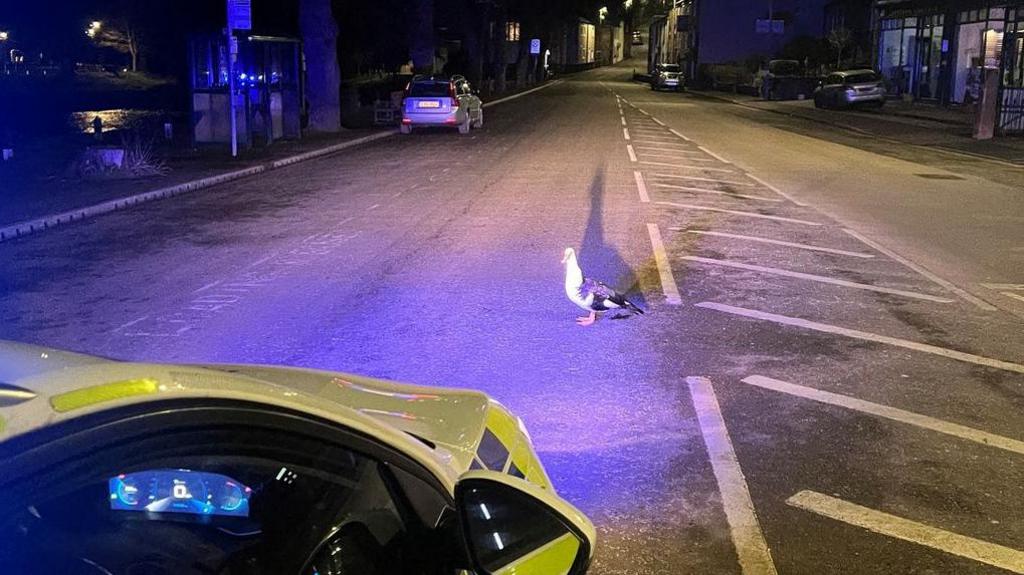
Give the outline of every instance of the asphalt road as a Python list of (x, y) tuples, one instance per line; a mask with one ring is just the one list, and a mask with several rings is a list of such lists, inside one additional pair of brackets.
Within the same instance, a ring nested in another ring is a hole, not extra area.
[[(136, 360), (289, 364), (349, 371), (419, 383), (483, 389), (523, 416), (561, 493), (591, 516), (600, 529), (595, 575), (710, 573), (1024, 573), (1024, 396), (1024, 203), (1012, 167), (885, 148), (880, 142), (861, 145), (825, 126), (683, 94), (651, 93), (622, 67), (594, 71), (487, 110), (486, 128), (466, 137), (450, 132), (415, 133), (200, 193), (146, 205), (0, 245), (0, 337)], [(576, 246), (585, 272), (627, 291), (649, 314), (578, 327), (578, 311), (562, 294), (562, 251)]]

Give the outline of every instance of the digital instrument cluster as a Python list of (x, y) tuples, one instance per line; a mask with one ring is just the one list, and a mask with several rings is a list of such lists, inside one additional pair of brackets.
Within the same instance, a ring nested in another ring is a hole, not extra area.
[(120, 475), (109, 479), (110, 508), (114, 510), (159, 513), (177, 513), (207, 516), (249, 517), (250, 488), (224, 475), (179, 469), (175, 470), (153, 470)]

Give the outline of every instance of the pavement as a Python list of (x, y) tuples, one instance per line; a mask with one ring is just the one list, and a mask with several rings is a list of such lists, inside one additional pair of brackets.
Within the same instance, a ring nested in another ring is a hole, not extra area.
[[(595, 575), (958, 573), (1024, 573), (1024, 434), (1019, 413), (1024, 404), (1024, 214), (1022, 170), (1001, 163), (842, 131), (822, 123), (685, 94), (654, 93), (632, 81), (628, 64), (584, 73), (488, 110), (486, 127), (464, 138), (443, 130), (387, 139), (167, 201), (152, 202), (0, 245), (0, 337), (120, 358), (181, 362), (251, 362), (335, 369), (412, 382), (484, 390), (523, 417), (557, 488), (598, 525)], [(560, 259), (566, 246), (578, 247), (584, 272), (627, 292), (648, 314), (579, 328), (576, 308), (564, 297)]]

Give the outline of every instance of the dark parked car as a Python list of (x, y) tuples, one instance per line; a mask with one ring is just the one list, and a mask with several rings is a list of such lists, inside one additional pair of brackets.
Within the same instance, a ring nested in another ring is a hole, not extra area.
[(833, 108), (850, 107), (856, 105), (872, 105), (878, 107), (883, 106), (885, 102), (886, 92), (881, 76), (872, 70), (862, 69), (836, 72), (828, 75), (819, 86), (814, 95), (815, 106), (819, 108)]
[(650, 82), (652, 90), (670, 89), (678, 91), (682, 89), (684, 84), (684, 79), (681, 68), (678, 64), (657, 64), (652, 72)]

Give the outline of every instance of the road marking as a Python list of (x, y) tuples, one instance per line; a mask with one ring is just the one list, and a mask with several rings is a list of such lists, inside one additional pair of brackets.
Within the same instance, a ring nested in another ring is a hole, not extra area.
[(691, 141), (688, 137), (684, 135), (680, 132), (672, 128), (668, 129), (671, 133), (688, 142)]
[(1020, 574), (1024, 573), (1024, 552), (944, 530), (865, 507), (813, 491), (805, 490), (790, 497), (785, 503), (791, 506), (884, 535), (924, 546)]
[(670, 136), (664, 136), (649, 134), (641, 134), (640, 137), (644, 138), (651, 143), (661, 143), (678, 142), (678, 139)]
[(980, 309), (987, 311), (994, 311), (998, 308), (958, 287), (952, 283), (944, 279), (875, 242), (853, 230), (846, 228), (844, 232), (909, 268), (942, 287), (956, 294), (963, 299), (973, 304)]
[(374, 204), (368, 208), (368, 211), (371, 211), (376, 209), (380, 207), (380, 204)]
[(753, 187), (756, 185), (745, 182), (740, 182), (701, 177), (680, 175), (676, 174), (652, 174), (656, 177), (693, 180), (696, 181), (701, 181), (719, 183), (726, 185)]
[(747, 177), (785, 198), (800, 207), (810, 207), (807, 203), (798, 200), (775, 186), (752, 174), (746, 173)]
[(940, 303), (954, 303), (954, 300), (916, 292), (894, 289), (859, 283), (817, 275), (776, 268), (759, 266), (724, 260), (694, 256), (682, 256), (681, 259), (705, 264), (757, 272), (765, 274), (793, 278), (850, 288), (889, 294), (910, 298)]
[(131, 321), (120, 326), (111, 331), (110, 333), (115, 333), (121, 331), (146, 320), (150, 317), (147, 315)]
[(715, 162), (715, 160), (711, 159), (697, 157), (683, 156), (682, 157), (676, 154), (672, 153), (643, 152), (645, 156), (650, 157), (675, 159), (693, 162), (693, 161), (700, 162)]
[(736, 455), (718, 402), (710, 380), (703, 377), (686, 377), (700, 428), (721, 496), (726, 516), (743, 575), (773, 575), (777, 573), (767, 544), (758, 521), (746, 481)]
[(631, 162), (636, 163), (638, 160), (636, 154), (632, 145), (627, 144), (627, 151)]
[(677, 287), (666, 250), (657, 224), (649, 223), (647, 225), (651, 242), (663, 289), (667, 303), (674, 305), (680, 305), (682, 300)]
[(747, 217), (785, 222), (811, 226), (823, 226), (819, 223), (803, 220), (761, 214), (710, 207), (700, 206), (670, 202), (657, 202), (658, 204), (681, 208), (697, 210), (718, 212)]
[(682, 186), (668, 184), (654, 183), (653, 187), (691, 192), (712, 194), (744, 199), (771, 202), (777, 202), (781, 201), (774, 198), (770, 198), (759, 196), (740, 194), (717, 190), (713, 190), (705, 188)]
[(698, 146), (698, 149), (711, 156), (721, 162), (727, 164), (731, 164), (733, 163), (725, 159), (721, 156), (711, 151), (703, 146)]
[(650, 114), (646, 111), (642, 109), (637, 108), (640, 113), (645, 115), (646, 116), (650, 116)]
[(650, 200), (645, 182), (642, 173), (638, 171), (634, 171), (634, 174), (640, 197), (642, 203), (649, 203)]
[(724, 237), (768, 244), (790, 247), (812, 251), (828, 253), (868, 259), (876, 257), (872, 254), (854, 252), (805, 244), (748, 236), (720, 232), (697, 230), (688, 230), (684, 228), (669, 228), (674, 231), (684, 231), (688, 233)]
[(1019, 291), (1024, 290), (1024, 284), (1017, 284), (995, 283), (982, 283), (981, 285), (989, 289), (996, 290), (1012, 290)]
[(201, 287), (197, 289), (192, 292), (193, 294), (202, 292), (214, 288), (222, 283), (221, 279), (216, 281), (212, 282)]
[(869, 341), (935, 355), (967, 363), (1018, 373), (1024, 374), (1024, 365), (917, 342), (851, 329), (785, 316), (712, 302), (702, 302), (695, 305), (698, 307), (765, 321), (843, 336), (864, 341)]
[(628, 128), (623, 128), (623, 132), (625, 140), (630, 140), (630, 134)]
[(661, 126), (666, 126), (666, 124), (660, 120), (654, 117), (650, 118), (656, 123)]
[(1024, 295), (1018, 294), (1011, 292), (1005, 291), (1007, 292), (1001, 292), (1001, 294), (1007, 297), (1018, 300), (1023, 301), (1024, 301)]
[(914, 426), (1019, 454), (1024, 455), (1024, 442), (919, 414), (888, 406), (795, 384), (763, 376), (755, 375), (742, 379), (743, 383), (830, 405), (837, 406)]
[(620, 118), (622, 126), (626, 126), (627, 124), (626, 120), (624, 116), (620, 117)]
[(664, 147), (653, 143), (645, 146), (637, 146), (636, 150), (642, 150), (659, 153), (668, 152), (673, 154), (692, 155), (700, 156), (702, 152), (691, 150), (685, 147)]
[(730, 169), (709, 167), (705, 166), (700, 166), (659, 162), (642, 161), (641, 163), (649, 165), (687, 169), (695, 169), (709, 171), (729, 173), (736, 173)]
[(547, 84), (509, 96), (496, 100), (482, 104), (482, 107), (486, 108), (516, 99), (527, 95), (562, 83), (565, 80), (556, 80)]

